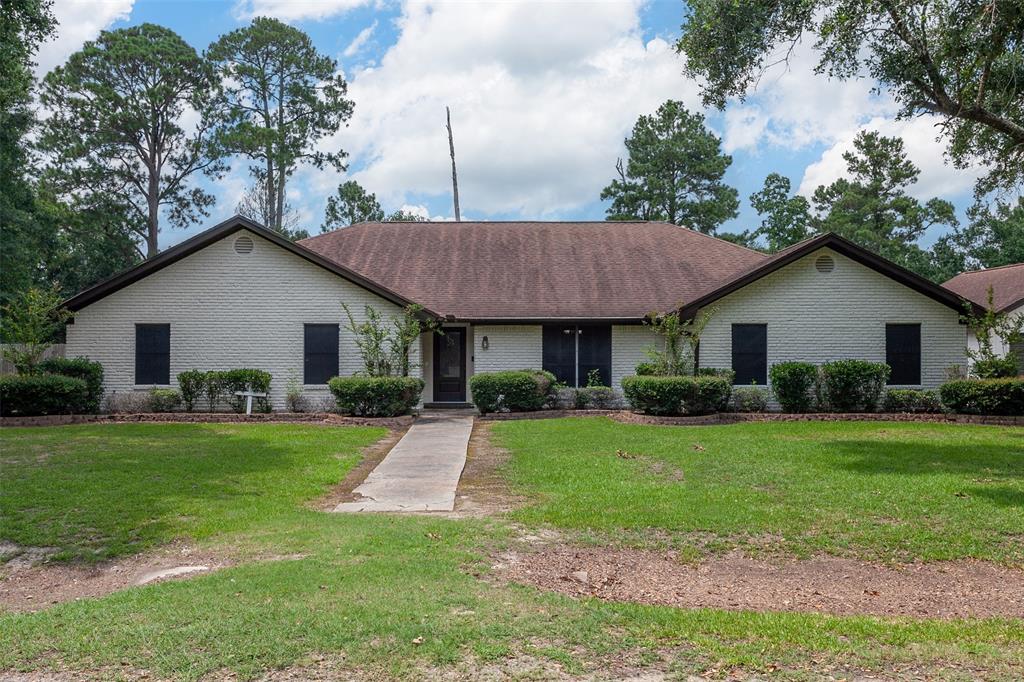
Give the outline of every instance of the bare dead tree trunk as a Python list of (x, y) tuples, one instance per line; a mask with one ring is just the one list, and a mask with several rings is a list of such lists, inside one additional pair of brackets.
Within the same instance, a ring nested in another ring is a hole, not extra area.
[(453, 194), (455, 221), (457, 222), (461, 221), (457, 177), (455, 154), (452, 129), (451, 124), (450, 109), (446, 105), (446, 113), (448, 137), (452, 167)]

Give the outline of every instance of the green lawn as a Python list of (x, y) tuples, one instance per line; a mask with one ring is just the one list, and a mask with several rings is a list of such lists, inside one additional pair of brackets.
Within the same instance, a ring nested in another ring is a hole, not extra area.
[[(291, 425), (167, 425), (139, 424), (3, 430), (0, 434), (3, 517), (0, 539), (62, 547), (66, 559), (129, 552), (180, 537), (198, 538), (212, 546), (251, 547), (257, 555), (302, 556), (295, 559), (249, 563), (191, 579), (130, 589), (103, 598), (64, 604), (36, 614), (0, 614), (0, 670), (75, 669), (130, 676), (143, 668), (162, 678), (191, 679), (227, 670), (252, 678), (267, 670), (341, 656), (353, 670), (399, 677), (430, 676), (435, 667), (499, 660), (518, 653), (558, 662), (567, 672), (607, 671), (607, 662), (625, 656), (681, 673), (741, 669), (776, 677), (805, 678), (825, 666), (880, 672), (908, 664), (922, 670), (963, 669), (962, 677), (1010, 678), (1024, 673), (1024, 622), (1000, 620), (948, 621), (690, 610), (584, 601), (486, 581), (492, 552), (509, 542), (514, 531), (505, 519), (476, 520), (418, 516), (333, 515), (317, 512), (303, 504), (343, 477), (361, 447), (382, 435), (382, 430)], [(533, 498), (533, 505), (516, 513), (518, 522), (623, 533), (619, 528), (687, 529), (663, 488), (696, 485), (690, 461), (680, 482), (672, 471), (657, 472), (648, 458), (679, 464), (698, 454), (719, 471), (769, 462), (768, 456), (729, 454), (732, 440), (759, 447), (774, 434), (790, 438), (787, 452), (803, 450), (823, 486), (833, 486), (804, 440), (826, 437), (800, 425), (778, 429), (686, 429), (624, 426), (601, 420), (562, 420), (501, 424), (495, 432), (515, 453), (507, 472), (516, 486)], [(984, 450), (989, 473), (943, 471), (932, 475), (1003, 480), (1006, 486), (1020, 485), (1020, 472), (1005, 451), (1020, 453), (1021, 438), (1008, 430), (971, 427), (938, 431), (951, 448)], [(841, 425), (836, 442), (928, 443), (925, 431), (887, 425)], [(715, 498), (756, 506), (749, 518), (801, 519), (777, 499), (753, 496), (737, 487), (733, 495), (715, 488)], [(700, 526), (731, 537), (744, 514), (722, 511), (725, 522), (705, 510)], [(836, 460), (836, 475), (870, 478), (906, 474), (856, 470), (863, 457)], [(901, 510), (917, 505), (922, 494), (879, 481), (877, 489), (902, 497)], [(979, 544), (999, 523), (977, 519), (979, 529), (962, 528)], [(785, 465), (760, 466), (787, 480), (798, 456), (790, 454)], [(932, 519), (947, 526), (963, 513), (936, 506)], [(949, 504), (980, 502), (973, 488)], [(627, 491), (656, 492), (649, 507)], [(818, 500), (817, 518), (834, 518), (821, 512), (841, 505)], [(619, 447), (646, 457), (622, 460), (613, 453)], [(570, 492), (565, 477), (575, 478), (579, 494)], [(584, 511), (591, 501), (611, 507)], [(754, 474), (733, 471), (734, 482)]]
[(507, 472), (512, 482), (534, 502), (514, 515), (525, 523), (595, 531), (599, 541), (610, 535), (643, 539), (646, 529), (662, 529), (681, 541), (691, 538), (725, 547), (747, 542), (760, 546), (768, 536), (772, 547), (799, 554), (820, 551), (884, 560), (933, 560), (972, 557), (1024, 564), (1024, 429), (931, 424), (866, 422), (818, 423), (762, 423), (701, 427), (662, 427), (620, 424), (607, 418), (505, 422), (494, 426), (495, 440), (515, 453)]

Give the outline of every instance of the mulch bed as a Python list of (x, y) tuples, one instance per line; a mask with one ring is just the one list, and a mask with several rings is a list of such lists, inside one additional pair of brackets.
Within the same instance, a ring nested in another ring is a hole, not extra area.
[(250, 415), (234, 413), (175, 413), (108, 414), (96, 415), (53, 415), (33, 417), (8, 417), (0, 418), (0, 427), (47, 426), (93, 423), (129, 423), (144, 422), (167, 423), (306, 423), (339, 426), (378, 426), (395, 429), (409, 427), (415, 419), (411, 416), (384, 418), (353, 417), (339, 415), (332, 413), (289, 413), (285, 412), (257, 413)]
[(606, 416), (623, 423), (658, 425), (673, 425), (688, 426), (730, 424), (746, 422), (779, 422), (812, 421), (819, 422), (858, 421), (956, 423), (1009, 426), (1024, 426), (1024, 416), (997, 416), (950, 414), (906, 413), (724, 413), (694, 416), (654, 416), (623, 410), (542, 410), (531, 412), (492, 413), (478, 418), (489, 421), (502, 421), (528, 419), (547, 419), (573, 417)]
[(754, 560), (737, 551), (695, 563), (684, 563), (672, 551), (575, 547), (551, 544), (536, 551), (503, 555), (495, 570), (499, 579), (577, 597), (593, 597), (605, 600), (691, 608), (716, 608), (730, 610), (810, 612), (846, 615), (907, 616), (937, 618), (1024, 617), (1024, 571), (977, 560), (968, 560), (885, 566), (831, 556), (770, 561)]

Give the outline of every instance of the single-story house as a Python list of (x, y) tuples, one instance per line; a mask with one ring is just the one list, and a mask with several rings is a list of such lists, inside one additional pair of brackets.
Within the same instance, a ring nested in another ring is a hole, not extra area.
[(190, 369), (262, 368), (273, 374), (272, 403), (282, 409), (288, 382), (299, 382), (308, 396), (327, 395), (327, 378), (359, 372), (362, 366), (352, 335), (345, 329), (342, 302), (360, 319), (367, 304), (390, 317), (412, 302), (442, 321), (443, 334), (424, 333), (413, 357), (426, 384), (424, 403), (459, 404), (469, 401), (468, 379), (476, 372), (526, 368), (547, 368), (570, 386), (584, 385), (592, 369), (616, 389), (659, 340), (643, 319), (651, 312), (715, 310), (700, 340), (699, 366), (735, 369), (737, 385), (767, 385), (770, 365), (787, 360), (822, 362), (849, 357), (890, 363), (893, 386), (936, 388), (949, 366), (966, 364), (967, 328), (959, 321), (965, 302), (960, 296), (833, 234), (820, 235), (770, 256), (698, 232), (659, 222), (472, 222), (359, 224), (293, 243), (243, 217), (234, 217), (68, 300), (74, 316), (67, 329), (67, 356), (85, 356), (104, 364), (107, 391), (134, 391), (174, 385), (177, 373)]
[[(985, 308), (988, 304), (988, 290), (992, 289), (994, 310), (1010, 316), (1024, 316), (1024, 263), (1020, 263), (981, 270), (965, 272), (945, 282), (943, 286), (959, 295)], [(1020, 361), (1020, 372), (1024, 375), (1024, 343), (1019, 343), (1014, 347), (1006, 346), (1001, 339), (993, 339), (993, 350), (1001, 356), (1005, 356), (1008, 351), (1013, 350)], [(973, 350), (978, 350), (978, 341), (973, 331), (968, 330), (968, 346)]]

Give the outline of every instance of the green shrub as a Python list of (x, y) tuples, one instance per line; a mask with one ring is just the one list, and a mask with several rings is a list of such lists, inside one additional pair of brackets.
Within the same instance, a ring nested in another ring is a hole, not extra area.
[(0, 375), (0, 416), (33, 416), (82, 413), (90, 402), (89, 387), (83, 379), (53, 374)]
[(613, 407), (617, 401), (616, 393), (612, 388), (603, 386), (589, 386), (575, 390), (575, 403), (576, 409), (609, 409)]
[(645, 413), (655, 415), (705, 414), (726, 409), (732, 390), (731, 382), (725, 378), (713, 376), (631, 376), (623, 379), (622, 386), (627, 399), (632, 407)]
[(763, 388), (754, 386), (745, 386), (743, 387), (733, 388), (731, 406), (734, 411), (744, 413), (757, 413), (766, 412), (768, 403), (767, 396), (767, 390)]
[(635, 369), (635, 374), (638, 376), (654, 376), (658, 375), (658, 368), (656, 364), (651, 362), (640, 362)]
[(1024, 378), (1001, 378), (999, 379), (970, 379), (950, 381), (942, 385), (939, 390), (942, 402), (947, 408), (957, 413), (993, 415), (1024, 415)]
[(939, 398), (934, 391), (929, 391), (914, 389), (891, 389), (886, 392), (882, 408), (884, 412), (899, 413), (936, 413), (942, 411), (942, 405)]
[(819, 378), (819, 402), (827, 409), (834, 412), (874, 412), (877, 408), (890, 372), (889, 366), (884, 363), (875, 363), (859, 360), (840, 360), (823, 364), (820, 369)]
[(709, 367), (707, 368), (699, 368), (696, 372), (696, 376), (710, 376), (724, 378), (732, 385), (735, 379), (735, 371), (730, 368), (715, 368)]
[(37, 367), (40, 372), (76, 378), (84, 381), (87, 388), (87, 397), (83, 410), (88, 413), (99, 413), (103, 394), (104, 371), (103, 367), (99, 362), (95, 362), (83, 357), (76, 358), (52, 358), (41, 361)]
[(971, 365), (971, 373), (977, 377), (982, 379), (1005, 378), (1010, 378), (1018, 376), (1018, 370), (1017, 361), (1013, 354), (1003, 357), (993, 357), (974, 361)]
[(771, 389), (783, 412), (796, 413), (808, 412), (813, 409), (815, 400), (815, 389), (818, 378), (818, 368), (810, 363), (793, 361), (778, 363), (771, 366), (769, 373), (769, 378)]
[[(260, 393), (269, 393), (272, 377), (270, 373), (263, 370), (248, 368), (240, 368), (219, 372), (222, 391), (233, 410), (240, 413), (245, 410), (246, 398), (235, 395), (236, 392), (249, 391)], [(269, 395), (267, 398), (253, 398), (257, 411), (270, 412)]]
[(167, 388), (155, 388), (150, 390), (148, 395), (149, 401), (148, 407), (149, 411), (157, 413), (173, 412), (182, 404), (182, 395), (178, 390)]
[(514, 412), (540, 410), (552, 403), (557, 389), (555, 376), (548, 371), (527, 369), (479, 373), (470, 378), (470, 387), (474, 403), (482, 415), (505, 409)]
[(207, 399), (208, 409), (211, 413), (216, 409), (217, 405), (224, 393), (225, 389), (225, 381), (224, 372), (216, 371), (208, 371), (203, 374), (203, 393)]
[(193, 369), (178, 374), (177, 379), (182, 401), (187, 412), (192, 412), (199, 399), (205, 395), (207, 377), (207, 373)]
[(415, 377), (372, 377), (355, 376), (351, 377), (336, 377), (329, 380), (328, 385), (340, 410), (358, 416), (381, 417), (391, 417), (405, 414), (418, 403), (424, 384), (423, 380)]

